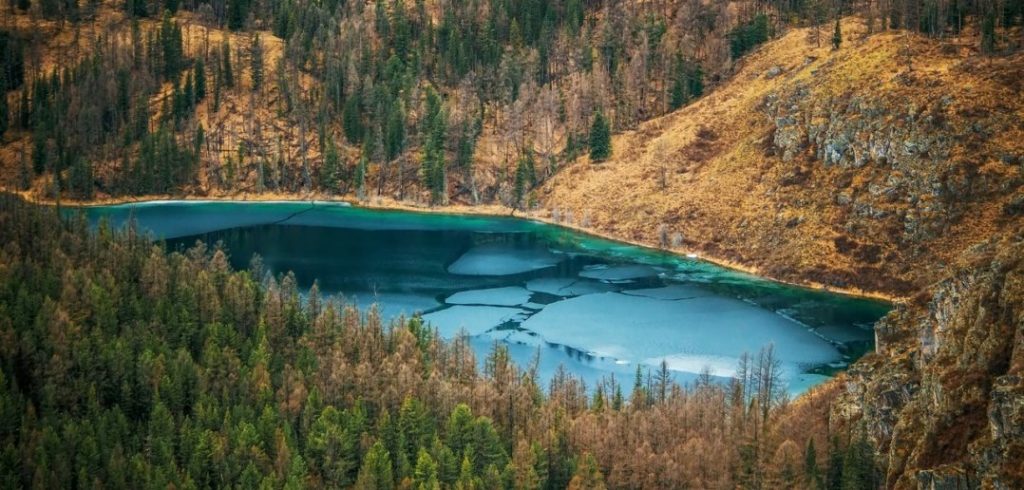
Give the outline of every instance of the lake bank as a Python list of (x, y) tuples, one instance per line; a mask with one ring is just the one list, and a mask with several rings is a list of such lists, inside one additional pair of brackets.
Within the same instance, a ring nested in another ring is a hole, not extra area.
[[(409, 201), (400, 201), (390, 198), (378, 197), (360, 200), (353, 196), (329, 196), (318, 193), (301, 194), (264, 192), (218, 196), (170, 195), (150, 195), (100, 198), (86, 201), (62, 200), (61, 205), (78, 206), (102, 206), (156, 202), (190, 201), (229, 202), (307, 202), (340, 203), (370, 209), (458, 215), (508, 217), (532, 220), (568, 229), (588, 235), (660, 252), (702, 261), (783, 284), (847, 296), (896, 303), (907, 298), (882, 291), (870, 291), (857, 288), (837, 287), (806, 279), (798, 281), (785, 280), (766, 273), (758, 267), (695, 250), (680, 247), (663, 248), (651, 243), (630, 239), (596, 229), (554, 219), (549, 215), (534, 212), (518, 210), (495, 204), (482, 204), (476, 205), (454, 204), (429, 206)], [(29, 202), (52, 205), (56, 204), (55, 200), (43, 199), (26, 192), (14, 192)]]

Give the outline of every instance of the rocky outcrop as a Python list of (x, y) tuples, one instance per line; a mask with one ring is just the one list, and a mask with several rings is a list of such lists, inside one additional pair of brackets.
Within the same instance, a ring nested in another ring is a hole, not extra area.
[(940, 489), (983, 488), (1011, 489), (1024, 487), (1024, 235), (1018, 233), (1002, 239), (995, 239), (969, 250), (952, 275), (932, 288), (932, 293), (899, 306), (876, 327), (877, 352), (854, 365), (848, 373), (845, 392), (833, 405), (834, 423), (866, 430), (877, 446), (884, 466), (886, 487)]
[[(823, 98), (802, 82), (781, 92), (768, 94), (762, 108), (775, 125), (770, 144), (785, 163), (808, 159), (826, 167), (837, 167), (841, 172), (864, 177), (858, 185), (851, 185), (836, 196), (836, 203), (857, 218), (890, 221), (897, 232), (893, 238), (904, 244), (917, 245), (936, 238), (962, 219), (970, 203), (998, 201), (1013, 193), (1024, 181), (1020, 172), (1005, 172), (995, 167), (988, 167), (984, 156), (999, 153), (988, 141), (995, 135), (1019, 124), (1019, 118), (1012, 112), (992, 112), (969, 109), (971, 103), (945, 93), (927, 101), (901, 102), (899, 93), (855, 91)], [(1016, 166), (1017, 156), (1006, 154), (1002, 165)]]

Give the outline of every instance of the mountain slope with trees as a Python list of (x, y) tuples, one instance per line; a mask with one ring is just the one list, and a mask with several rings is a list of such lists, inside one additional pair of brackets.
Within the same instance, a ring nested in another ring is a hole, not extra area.
[(1024, 55), (1012, 49), (998, 55), (979, 55), (979, 38), (973, 34), (936, 40), (921, 34), (897, 30), (870, 34), (863, 17), (852, 17), (841, 22), (839, 49), (812, 28), (794, 30), (747, 55), (731, 81), (692, 105), (613, 137), (611, 158), (597, 165), (583, 158), (556, 175), (538, 190), (539, 214), (557, 222), (676, 251), (693, 252), (748, 267), (774, 278), (900, 296), (911, 296), (945, 275), (945, 269), (967, 248), (1024, 222), (1021, 193), (1024, 182)]

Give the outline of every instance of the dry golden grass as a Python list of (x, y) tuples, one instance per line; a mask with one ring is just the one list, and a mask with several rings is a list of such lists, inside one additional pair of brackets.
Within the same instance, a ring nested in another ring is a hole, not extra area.
[[(744, 265), (762, 274), (803, 283), (817, 283), (849, 289), (903, 295), (937, 277), (937, 264), (950, 260), (967, 247), (997, 232), (1006, 225), (1001, 215), (1003, 201), (971, 204), (969, 217), (956, 222), (946, 233), (930, 243), (925, 257), (909, 257), (885, 233), (851, 237), (864, 244), (881, 246), (882, 264), (865, 264), (863, 259), (838, 252), (834, 243), (851, 219), (835, 204), (841, 176), (850, 174), (804, 157), (788, 163), (766, 151), (775, 126), (763, 109), (764, 98), (803, 83), (810, 89), (810, 99), (818, 102), (852, 96), (870, 96), (901, 105), (894, 112), (911, 104), (926, 105), (948, 93), (954, 93), (953, 114), (963, 108), (1007, 111), (1024, 121), (1024, 104), (1013, 86), (993, 79), (994, 69), (970, 70), (971, 63), (986, 63), (962, 56), (963, 46), (948, 55), (937, 42), (901, 32), (888, 32), (865, 37), (861, 20), (849, 17), (842, 22), (847, 41), (839, 51), (809, 45), (806, 30), (794, 30), (744, 59), (735, 76), (708, 96), (683, 109), (641, 125), (638, 129), (613, 137), (614, 158), (595, 166), (584, 156), (547, 183), (539, 193), (545, 212), (589, 217), (589, 226), (596, 231), (654, 246), (662, 244), (664, 234), (681, 233), (684, 241), (675, 251), (690, 252)], [(1011, 154), (1024, 155), (1023, 128), (1017, 127), (998, 134), (983, 154), (972, 156), (981, 162), (978, 171), (1019, 176), (1018, 170), (997, 162), (991, 148), (1001, 148)], [(891, 170), (870, 164), (853, 173), (853, 188), (884, 180)], [(912, 53), (913, 83), (900, 82), (908, 50)], [(1021, 69), (1021, 55), (993, 62), (1008, 70)], [(786, 185), (780, 181), (792, 171), (807, 175), (800, 185)], [(775, 65), (783, 71), (772, 79), (765, 73)], [(969, 124), (969, 117), (951, 124)]]

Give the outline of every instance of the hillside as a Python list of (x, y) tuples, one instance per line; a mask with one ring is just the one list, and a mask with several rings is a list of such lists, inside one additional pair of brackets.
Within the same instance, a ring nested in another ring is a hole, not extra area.
[[(1011, 1), (851, 2), (500, 0), (473, 1), (201, 0), (15, 0), (0, 13), (0, 272), (0, 487), (70, 487), (465, 488), (1024, 488), (1024, 237), (1024, 3)], [(568, 372), (545, 388), (497, 347), (482, 370), (461, 338), (446, 343), (414, 317), (385, 325), (377, 314), (299, 291), (293, 276), (231, 271), (223, 249), (201, 246), (176, 254), (129, 232), (98, 231), (25, 202), (106, 202), (162, 198), (335, 199), (375, 206), (524, 215), (614, 238), (705, 258), (776, 279), (895, 299), (895, 310), (876, 325), (876, 351), (798, 400), (788, 400), (775, 383), (771, 349), (749, 358), (732, 382), (675, 386), (667, 372), (603, 382), (591, 392)], [(594, 126), (611, 134), (611, 158), (592, 162), (588, 155)], [(832, 23), (846, 8), (839, 49), (832, 49)]]
[(911, 294), (941, 277), (947, 266), (966, 248), (1022, 221), (1021, 183), (1024, 160), (1024, 55), (991, 58), (973, 55), (974, 40), (940, 42), (904, 32), (877, 33), (865, 39), (861, 19), (847, 18), (842, 24), (847, 40), (838, 51), (809, 44), (807, 29), (796, 29), (745, 58), (736, 75), (714, 93), (685, 108), (614, 137), (612, 158), (596, 165), (584, 156), (537, 191), (544, 213), (560, 221), (655, 246), (693, 252), (747, 266), (771, 277), (903, 296)]

